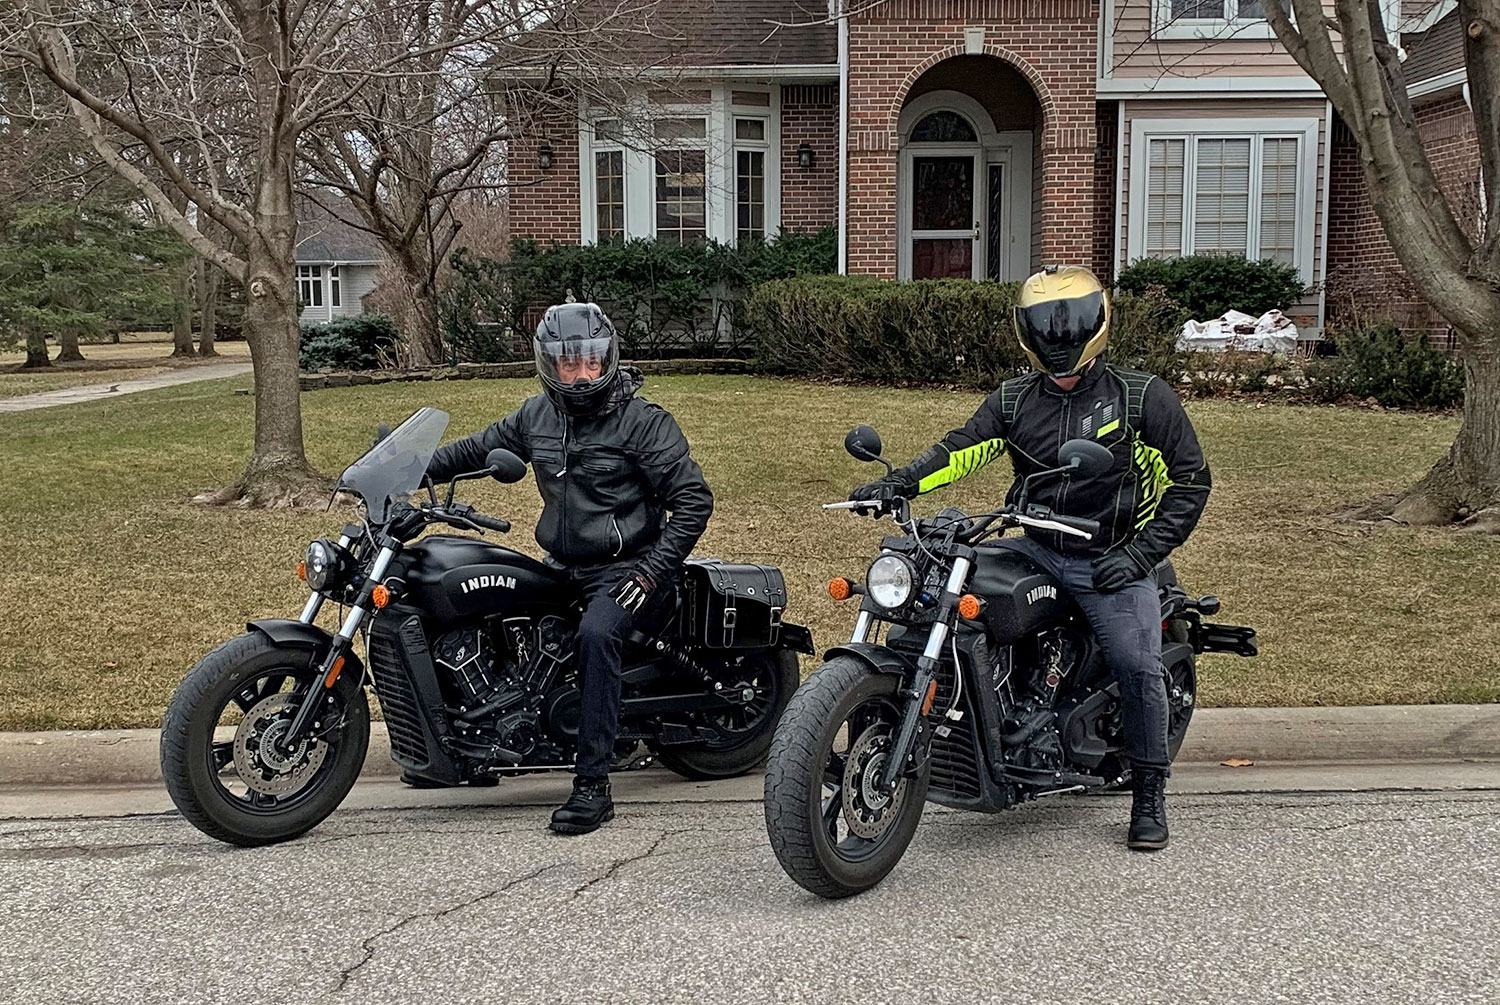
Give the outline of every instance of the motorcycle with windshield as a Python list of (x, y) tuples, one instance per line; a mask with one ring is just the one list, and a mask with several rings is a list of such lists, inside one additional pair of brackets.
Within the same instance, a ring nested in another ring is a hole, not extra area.
[[(1027, 501), (1029, 487), (1041, 478), (1101, 475), (1113, 462), (1108, 448), (1080, 438), (1061, 445), (1057, 467), (1026, 477), (1012, 505), (973, 516), (953, 508), (914, 520), (907, 500), (834, 503), (824, 507), (891, 516), (903, 533), (886, 537), (862, 584), (836, 577), (828, 587), (835, 600), (863, 597), (850, 642), (832, 650), (796, 693), (778, 727), (768, 756), (764, 810), (769, 839), (782, 868), (801, 886), (828, 899), (852, 895), (878, 884), (900, 860), (916, 831), (925, 801), (978, 812), (999, 812), (1031, 799), (1116, 785), (1126, 780), (1119, 692), (1085, 618), (1057, 581), (1027, 557), (992, 540), (1009, 528), (1032, 527), (1088, 539), (1100, 531), (1097, 522), (1061, 515)], [(1211, 651), (1256, 656), (1255, 630), (1205, 621), (1221, 608), (1215, 597), (1190, 598), (1181, 588), (1169, 561), (1155, 569), (1161, 603), (1163, 668), (1169, 697), (1169, 751), (1175, 757), (1189, 726), (1196, 699), (1196, 655)], [(857, 459), (885, 463), (878, 434), (862, 425), (846, 437), (846, 449)]]
[[(484, 469), (453, 478), (442, 501), (425, 472), (449, 422), (445, 412), (423, 407), (391, 433), (383, 429), (368, 452), (342, 473), (336, 488), (358, 497), (357, 518), (337, 538), (312, 541), (298, 570), (312, 592), (298, 619), (261, 619), (205, 656), (181, 683), (165, 713), (160, 764), (167, 789), (182, 815), (211, 837), (244, 846), (294, 839), (318, 824), (340, 804), (360, 773), (371, 732), (366, 686), (379, 697), (394, 760), (410, 780), (431, 785), (486, 784), (515, 771), (572, 769), (581, 709), (573, 661), (573, 639), (581, 609), (560, 573), (548, 564), (471, 536), (423, 533), (434, 527), (506, 533), (511, 525), (453, 500), (458, 482), (487, 476), (510, 484), (524, 477), (527, 466), (508, 450), (491, 451)], [(688, 779), (724, 778), (745, 772), (763, 760), (777, 721), (800, 678), (796, 652), (814, 652), (807, 628), (781, 620), (787, 597), (779, 568), (694, 558), (626, 641), (617, 765), (642, 766), (654, 759)], [(340, 610), (336, 631), (315, 624), (319, 613), (331, 605)]]

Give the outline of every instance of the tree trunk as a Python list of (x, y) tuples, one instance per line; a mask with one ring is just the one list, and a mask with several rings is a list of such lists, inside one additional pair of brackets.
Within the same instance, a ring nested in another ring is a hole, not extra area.
[(38, 333), (31, 332), (26, 335), (26, 358), (22, 368), (33, 368), (48, 367), (52, 366), (46, 342), (45, 336)]
[(1493, 531), (1500, 528), (1500, 438), (1500, 350), (1475, 344), (1482, 340), (1465, 336), (1464, 343), (1475, 348), (1465, 355), (1465, 389), (1462, 424), (1449, 451), (1396, 505), (1391, 517), (1399, 522), (1422, 525), (1440, 525), (1467, 519), (1473, 527)]
[(409, 277), (409, 285), (405, 286), (408, 305), (405, 334), (411, 357), (411, 366), (438, 366), (447, 363), (439, 327), (438, 295), (429, 276), (422, 276), (420, 282), (416, 276)]
[(173, 345), (172, 358), (190, 358), (195, 355), (192, 332), (193, 290), (193, 278), (196, 267), (194, 260), (190, 259), (178, 269), (171, 282), (171, 290), (175, 300), (173, 323)]
[[(243, 327), (253, 363), (255, 405), (253, 454), (238, 483), (198, 497), (196, 501), (214, 505), (273, 507), (321, 504), (326, 502), (330, 483), (307, 463), (303, 443), (298, 362), (299, 335), (298, 314), (292, 271), (295, 229), (289, 183), (283, 200), (274, 200), (273, 205), (286, 207), (269, 229), (266, 225), (267, 210), (261, 210), (262, 230), (246, 252), (250, 275)], [(262, 194), (263, 204), (272, 198)]]
[(200, 357), (213, 357), (218, 355), (215, 346), (216, 314), (222, 279), (222, 275), (216, 266), (204, 259), (198, 258), (197, 292), (200, 323), (199, 345), (198, 352)]
[(60, 352), (55, 362), (84, 362), (85, 358), (81, 352), (77, 330), (65, 329), (59, 333)]

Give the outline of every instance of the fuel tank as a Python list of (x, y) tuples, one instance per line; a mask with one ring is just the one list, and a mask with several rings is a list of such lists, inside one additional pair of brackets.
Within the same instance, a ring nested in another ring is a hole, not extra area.
[(1056, 579), (1023, 554), (1006, 548), (979, 547), (968, 590), (984, 599), (987, 605), (983, 614), (994, 642), (1008, 644), (1066, 618), (1069, 612), (1069, 603)]
[(407, 590), (402, 603), (425, 609), (436, 623), (445, 623), (520, 610), (563, 606), (566, 596), (561, 574), (538, 561), (518, 552), (467, 536), (431, 535), (409, 545), (400, 558)]

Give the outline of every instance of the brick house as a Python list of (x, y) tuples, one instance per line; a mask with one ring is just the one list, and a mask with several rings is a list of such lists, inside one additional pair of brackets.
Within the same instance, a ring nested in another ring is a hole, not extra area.
[[(1329, 304), (1321, 288), (1331, 274), (1399, 275), (1363, 195), (1357, 151), (1318, 86), (1280, 49), (1254, 0), (888, 0), (849, 4), (850, 16), (833, 24), (817, 0), (667, 0), (647, 38), (636, 38), (630, 57), (638, 67), (662, 67), (659, 84), (645, 71), (628, 100), (531, 121), (509, 149), (511, 233), (569, 244), (640, 236), (675, 241), (773, 236), (780, 231), (837, 227), (842, 271), (892, 278), (1022, 279), (1042, 263), (1086, 263), (1106, 277), (1137, 258), (1224, 250), (1293, 264), (1316, 292), (1293, 308), (1305, 330), (1321, 330)], [(1443, 177), (1459, 193), (1478, 185), (1477, 141), (1464, 87), (1455, 0), (1404, 0), (1402, 40), (1419, 115)]]

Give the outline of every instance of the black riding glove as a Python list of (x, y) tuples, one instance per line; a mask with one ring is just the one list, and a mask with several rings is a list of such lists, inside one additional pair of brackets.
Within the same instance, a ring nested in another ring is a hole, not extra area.
[(1147, 576), (1153, 569), (1131, 544), (1127, 544), (1117, 550), (1113, 551), (1094, 561), (1092, 565), (1092, 581), (1095, 589), (1102, 593), (1116, 592)]
[(631, 613), (638, 612), (657, 585), (652, 577), (640, 571), (631, 571), (619, 582), (611, 594), (611, 598), (624, 610)]
[(874, 501), (888, 505), (898, 498), (910, 500), (919, 494), (918, 485), (898, 472), (894, 472), (877, 481), (854, 488), (849, 495), (849, 501)]

